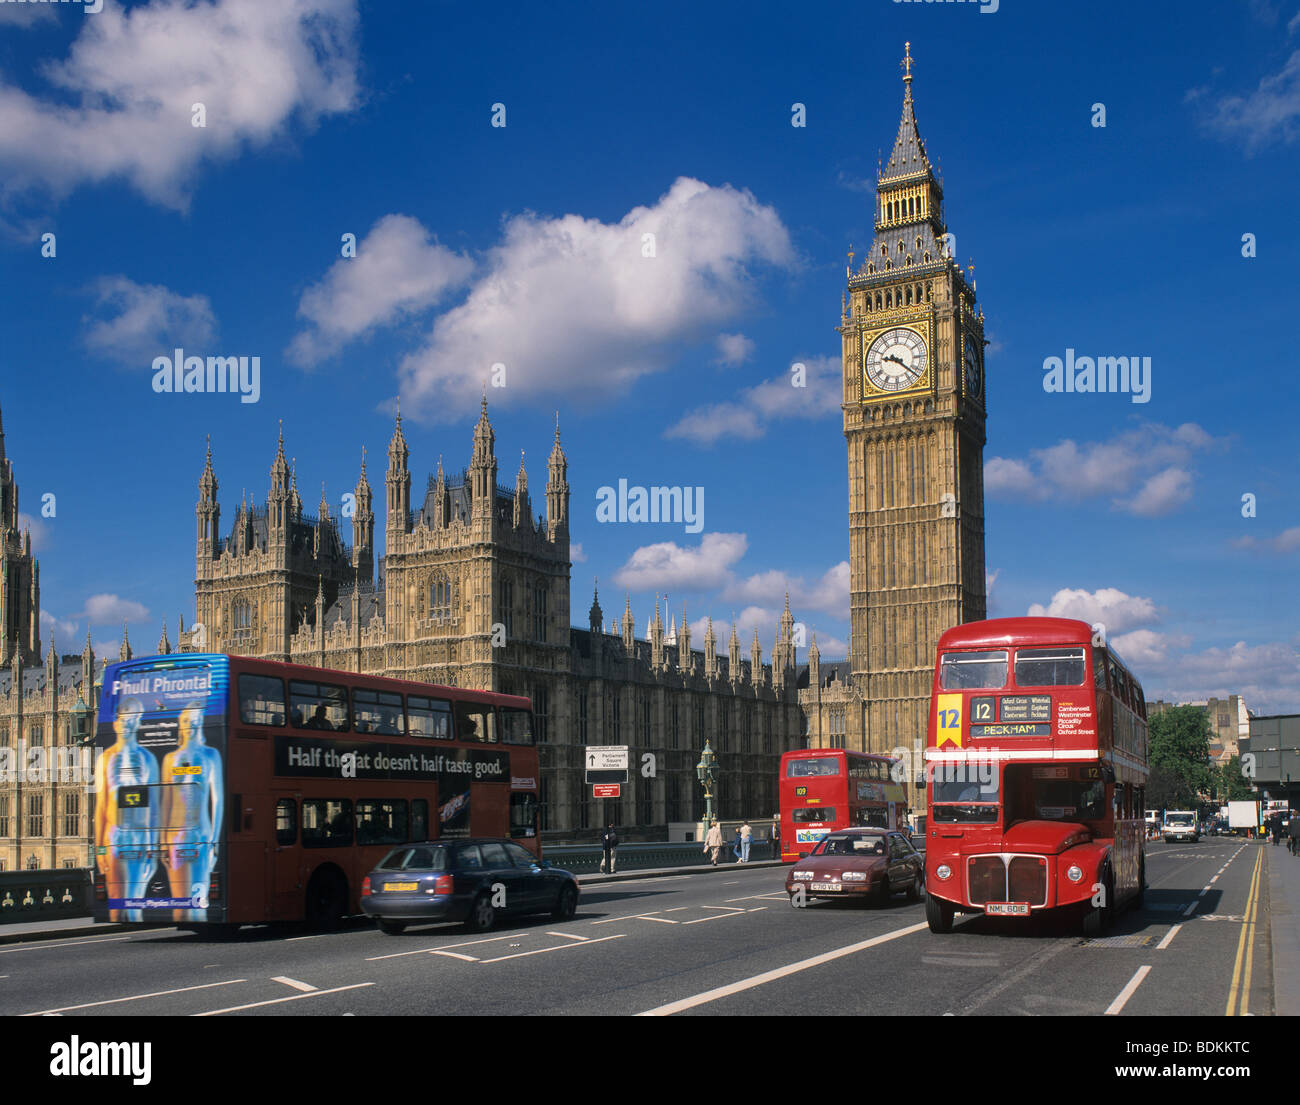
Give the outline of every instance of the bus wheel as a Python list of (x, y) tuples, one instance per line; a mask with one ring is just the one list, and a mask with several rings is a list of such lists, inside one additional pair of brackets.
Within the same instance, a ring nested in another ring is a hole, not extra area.
[(573, 918), (576, 912), (577, 898), (577, 892), (573, 886), (567, 885), (562, 888), (557, 900), (556, 908), (552, 913), (552, 919), (556, 921), (567, 921)]
[(488, 931), (494, 926), (496, 918), (496, 911), (486, 890), (477, 897), (465, 922), (465, 926), (469, 931), (477, 933)]
[(329, 870), (320, 870), (315, 873), (309, 882), (306, 895), (305, 916), (310, 928), (320, 931), (333, 931), (341, 926), (347, 903), (347, 886), (341, 875)]
[(907, 892), (907, 899), (911, 902), (916, 902), (921, 900), (924, 889), (924, 871), (916, 872)]
[(951, 932), (953, 923), (954, 909), (951, 905), (926, 893), (926, 916), (931, 933), (945, 934)]
[(387, 935), (400, 935), (406, 930), (406, 922), (392, 921), (381, 919), (378, 922), (378, 926), (381, 932)]
[(1101, 879), (1104, 904), (1100, 907), (1090, 907), (1083, 917), (1083, 935), (1088, 938), (1095, 938), (1111, 927), (1114, 916), (1114, 886), (1110, 871), (1107, 868)]

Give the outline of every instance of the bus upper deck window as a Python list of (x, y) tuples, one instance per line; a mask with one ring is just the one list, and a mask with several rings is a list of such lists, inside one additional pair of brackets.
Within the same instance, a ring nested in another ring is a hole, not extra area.
[(946, 690), (981, 689), (1003, 688), (1006, 684), (1008, 668), (1008, 653), (1004, 651), (969, 651), (944, 653), (940, 662), (940, 688)]
[(1015, 662), (1015, 679), (1018, 686), (1025, 687), (1052, 686), (1077, 686), (1083, 683), (1086, 672), (1085, 652), (1083, 647), (1023, 648), (1017, 650)]

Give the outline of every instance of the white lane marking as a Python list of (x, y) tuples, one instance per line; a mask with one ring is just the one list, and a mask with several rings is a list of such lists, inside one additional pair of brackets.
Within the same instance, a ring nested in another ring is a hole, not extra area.
[(511, 959), (575, 948), (581, 946), (591, 946), (597, 943), (623, 938), (627, 934), (616, 934), (616, 935), (588, 940), (585, 944), (576, 944), (560, 945), (553, 947), (499, 957), (492, 959), (485, 959), (480, 962), (485, 965)]
[(637, 1014), (639, 1016), (661, 1016), (670, 1015), (738, 993), (793, 974), (928, 928), (927, 923), (922, 922), (779, 968)]
[(101, 1006), (170, 995), (185, 992), (200, 990), (245, 982), (245, 978), (220, 982), (136, 995), (121, 998), (109, 999), (29, 1013), (24, 1016), (41, 1016)]
[(690, 907), (681, 906), (631, 915), (626, 915), (613, 918), (608, 918), (591, 922), (594, 925), (610, 923), (631, 919), (639, 919), (656, 920), (674, 924), (680, 923), (655, 916), (654, 914), (681, 911)]
[(428, 954), (443, 956), (469, 962), (479, 962), (477, 957), (462, 954), (450, 951), (435, 950)]
[(586, 937), (576, 934), (562, 932), (548, 931), (546, 934), (585, 942), (590, 940), (591, 938)]
[(514, 934), (497, 937), (443, 945), (433, 948), (422, 948), (405, 952), (391, 953), (384, 955), (366, 958), (367, 962), (383, 960), (413, 955), (430, 954), (449, 949), (486, 943), (497, 942), (514, 938)]
[(763, 911), (769, 907), (763, 906), (758, 907), (754, 907), (745, 911), (749, 913)]
[(1168, 947), (1177, 933), (1182, 927), (1181, 923), (1175, 924), (1157, 946), (1157, 950), (1162, 950)]
[(1184, 918), (1190, 917), (1195, 911), (1200, 903), (1199, 904), (1199, 898), (1189, 904), (1182, 914)]
[(714, 920), (725, 919), (744, 915), (745, 910), (738, 913), (718, 914), (681, 923), (683, 927), (690, 925), (709, 922)]
[(299, 941), (323, 938), (333, 935), (337, 933), (321, 933), (317, 934), (288, 938), (285, 942), (295, 942)]
[(789, 896), (783, 892), (759, 894), (725, 900), (728, 903), (751, 900), (786, 900)]
[(1118, 1015), (1152, 968), (1148, 964), (1140, 967), (1119, 994), (1105, 1011), (1105, 1015)]
[(1217, 873), (1215, 876), (1211, 878), (1207, 887), (1212, 885), (1218, 880), (1219, 876)]
[(743, 908), (739, 907), (722, 905), (721, 906), (709, 905), (703, 905), (698, 908), (709, 909), (715, 909), (728, 910), (736, 912), (744, 912)]
[(23, 944), (15, 947), (0, 949), (0, 954), (7, 954), (20, 951), (43, 950), (59, 950), (109, 942), (118, 942), (132, 940), (133, 936), (126, 935), (122, 936), (40, 943)]
[(239, 1006), (193, 1014), (192, 1015), (198, 1017), (214, 1016), (254, 1008), (311, 998), (376, 985), (370, 982), (323, 990), (316, 990), (310, 993), (302, 993), (283, 998), (251, 1003)]
[(272, 976), (271, 981), (275, 981), (300, 991), (305, 992), (310, 992), (318, 990), (318, 988), (310, 984), (284, 976)]

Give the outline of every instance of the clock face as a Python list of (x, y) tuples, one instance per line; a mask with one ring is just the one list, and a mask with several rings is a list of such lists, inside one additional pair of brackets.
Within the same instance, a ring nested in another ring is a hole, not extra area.
[(977, 345), (976, 341), (973, 336), (968, 334), (965, 339), (964, 348), (964, 366), (966, 390), (967, 394), (976, 396), (980, 395), (981, 381), (981, 376)]
[(928, 363), (928, 350), (924, 339), (917, 331), (904, 327), (897, 327), (878, 336), (867, 350), (865, 369), (868, 379), (879, 390), (897, 392), (912, 387), (925, 376)]

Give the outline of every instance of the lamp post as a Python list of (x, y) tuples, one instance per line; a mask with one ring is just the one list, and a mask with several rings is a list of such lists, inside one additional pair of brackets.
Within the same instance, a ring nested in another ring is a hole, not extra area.
[(92, 737), (90, 721), (92, 714), (90, 709), (79, 695), (77, 701), (70, 711), (73, 739), (74, 743), (81, 745), (91, 744)]
[(715, 755), (711, 748), (708, 738), (702, 752), (700, 761), (696, 766), (697, 777), (704, 790), (706, 802), (705, 821), (706, 825), (711, 825), (715, 817), (713, 802), (714, 795), (713, 790), (716, 781), (715, 768)]

